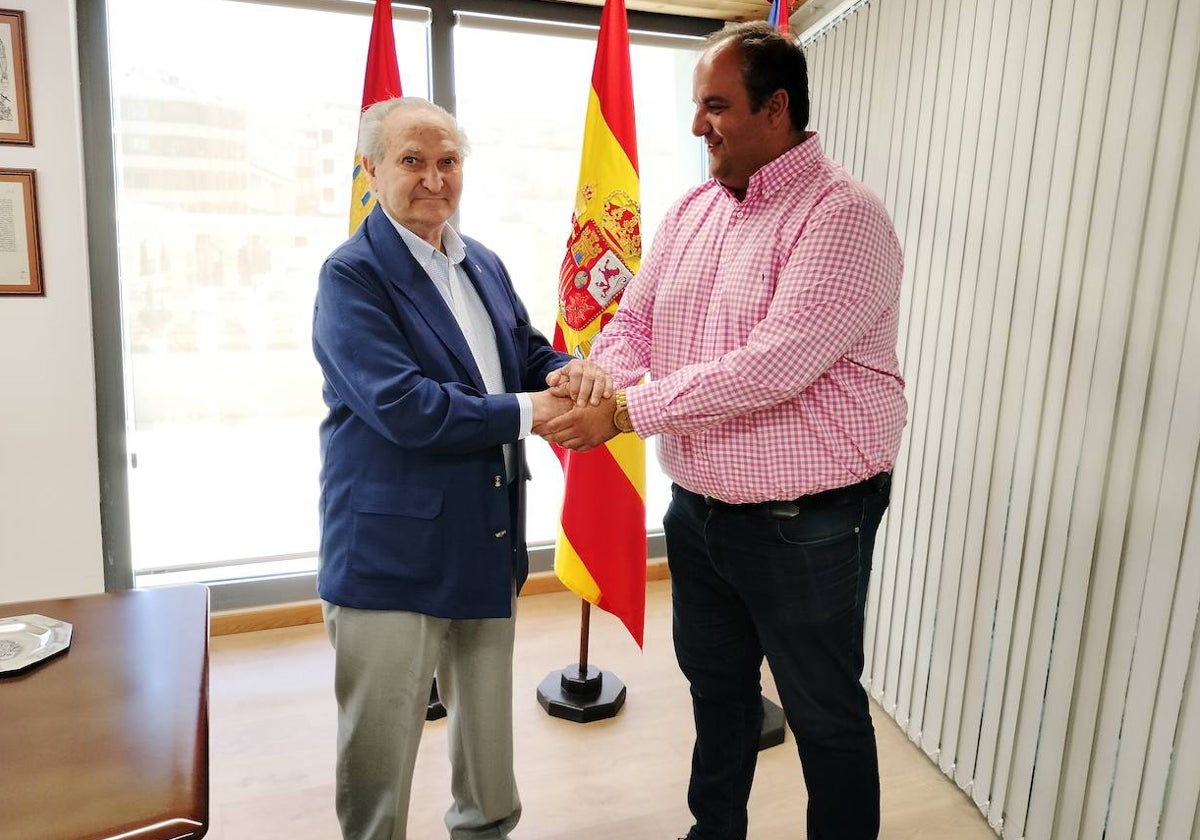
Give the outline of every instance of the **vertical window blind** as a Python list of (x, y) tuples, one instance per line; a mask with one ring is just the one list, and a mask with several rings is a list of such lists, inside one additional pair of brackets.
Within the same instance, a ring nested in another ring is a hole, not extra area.
[(872, 694), (904, 730), (977, 804), (997, 832), (1008, 838), (1200, 839), (1200, 622), (1200, 116), (1200, 2), (1185, 0), (870, 0), (802, 34), (811, 69), (813, 120), (827, 152), (881, 195), (895, 221), (907, 260), (899, 343), (911, 411), (869, 593), (866, 681)]

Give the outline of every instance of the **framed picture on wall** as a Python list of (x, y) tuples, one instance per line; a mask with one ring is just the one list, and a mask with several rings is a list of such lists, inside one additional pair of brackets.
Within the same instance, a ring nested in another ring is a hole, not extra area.
[(35, 175), (34, 170), (0, 169), (0, 295), (40, 295), (44, 293), (40, 261), (40, 250)]
[(32, 130), (30, 116), (30, 104), (24, 30), (24, 12), (19, 10), (0, 10), (0, 143), (32, 145)]

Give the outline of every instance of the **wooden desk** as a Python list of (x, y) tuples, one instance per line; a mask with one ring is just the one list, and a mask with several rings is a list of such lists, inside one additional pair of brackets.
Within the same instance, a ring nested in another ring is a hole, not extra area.
[(179, 840), (203, 837), (208, 828), (208, 592), (204, 586), (192, 585), (0, 605), (0, 617), (36, 613), (73, 624), (71, 649), (19, 674), (0, 677), (0, 840)]

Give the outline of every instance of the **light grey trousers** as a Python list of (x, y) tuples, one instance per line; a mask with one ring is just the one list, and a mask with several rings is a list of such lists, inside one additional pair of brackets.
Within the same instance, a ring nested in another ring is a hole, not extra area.
[(512, 699), (512, 664), (515, 624), (515, 596), (511, 619), (452, 620), (399, 611), (360, 610), (323, 603), (325, 626), (335, 651), (335, 695), (339, 706), (335, 805), (345, 840), (405, 840), (413, 772), (435, 669), (440, 697), (447, 709), (453, 802), (444, 819), (453, 840), (506, 840), (522, 813), (513, 768)]

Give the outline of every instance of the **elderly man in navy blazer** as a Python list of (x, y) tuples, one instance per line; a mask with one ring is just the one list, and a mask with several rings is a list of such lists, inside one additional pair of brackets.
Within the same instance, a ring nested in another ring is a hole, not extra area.
[(335, 657), (335, 692), (339, 709), (335, 804), (345, 840), (404, 840), (413, 769), (434, 671), (449, 715), (453, 802), (444, 818), (452, 838), (507, 838), (521, 812), (513, 769), (511, 690), (515, 597), (528, 573), (523, 521), (524, 483), (528, 478), (521, 439), (573, 405), (571, 397), (547, 390), (547, 376), (570, 381), (569, 394), (595, 404), (612, 394), (611, 380), (594, 365), (557, 353), (533, 326), (498, 255), (448, 226), (461, 198), (465, 140), (452, 115), (424, 99), (400, 98), (375, 104), (363, 114), (359, 146), (378, 204), (357, 232), (328, 258), (321, 270), (314, 317), (314, 350), (324, 375), (324, 399), (329, 412), (321, 427), (321, 534), (318, 588)]

